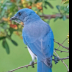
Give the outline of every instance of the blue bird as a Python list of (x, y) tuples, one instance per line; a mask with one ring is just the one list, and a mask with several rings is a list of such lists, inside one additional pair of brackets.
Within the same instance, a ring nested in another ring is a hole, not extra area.
[(37, 57), (37, 72), (52, 72), (52, 68), (51, 70), (52, 66), (52, 59), (54, 47), (54, 36), (52, 30), (49, 25), (40, 18), (33, 10), (26, 8), (24, 9), (22, 9), (17, 12), (11, 19), (12, 20), (19, 20), (23, 22), (24, 23), (24, 27), (22, 31), (23, 40), (24, 42), (27, 46), (32, 58), (32, 62), (34, 62), (34, 61)]

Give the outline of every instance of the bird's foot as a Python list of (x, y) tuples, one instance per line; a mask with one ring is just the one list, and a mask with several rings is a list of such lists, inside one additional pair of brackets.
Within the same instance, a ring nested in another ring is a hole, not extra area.
[(57, 64), (59, 60), (59, 58), (57, 56), (53, 55), (54, 57), (55, 64)]
[(34, 67), (34, 61), (31, 61), (30, 64), (32, 67), (33, 69)]

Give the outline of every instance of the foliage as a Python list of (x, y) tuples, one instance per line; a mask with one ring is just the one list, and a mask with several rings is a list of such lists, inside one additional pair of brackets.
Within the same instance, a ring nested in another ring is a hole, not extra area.
[(69, 2), (69, 0), (63, 0), (61, 1), (65, 4), (68, 4)]

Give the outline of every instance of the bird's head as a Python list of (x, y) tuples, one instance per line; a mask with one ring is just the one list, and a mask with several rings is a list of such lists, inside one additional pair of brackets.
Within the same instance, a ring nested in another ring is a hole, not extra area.
[(18, 20), (23, 21), (21, 22), (28, 21), (26, 20), (33, 18), (31, 19), (38, 18), (40, 17), (32, 10), (27, 8), (23, 9), (22, 9), (17, 12), (10, 20)]

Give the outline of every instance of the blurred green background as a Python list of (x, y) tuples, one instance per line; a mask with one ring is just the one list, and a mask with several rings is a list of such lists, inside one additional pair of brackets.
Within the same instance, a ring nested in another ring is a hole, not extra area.
[[(10, 37), (19, 44), (17, 45), (19, 46), (16, 46), (12, 43), (11, 42), (9, 39), (6, 39), (10, 49), (10, 54), (7, 54), (5, 48), (3, 48), (2, 44), (2, 40), (0, 40), (0, 72), (7, 72), (8, 71), (16, 68), (22, 66), (29, 64), (31, 60), (31, 57), (27, 49), (28, 48), (24, 48), (27, 46), (23, 43), (23, 39), (20, 39), (19, 36), (18, 36), (15, 34), (14, 34)], [(69, 32), (69, 19), (66, 19), (64, 22), (63, 19), (58, 19), (58, 20), (54, 22), (54, 19), (51, 19), (49, 24), (51, 27), (53, 31), (54, 35), (54, 39), (59, 42), (62, 43), (67, 36)], [(50, 0), (48, 1), (52, 4), (54, 8), (52, 10), (48, 5), (48, 9), (45, 9), (44, 7), (44, 14), (49, 14), (47, 15), (51, 14), (58, 13), (58, 11), (56, 7), (56, 5), (64, 5), (60, 2), (62, 2), (62, 0)], [(53, 62), (53, 66), (52, 71), (55, 72), (67, 72), (67, 70), (63, 63), (60, 61), (56, 64)], [(32, 68), (31, 66), (27, 68), (22, 68), (15, 71), (16, 72), (37, 72), (37, 65), (35, 65), (35, 68)], [(61, 58), (66, 57), (70, 54), (66, 53), (62, 53), (57, 51), (57, 52)], [(63, 45), (68, 47), (69, 45), (67, 40)], [(65, 60), (65, 62), (69, 67), (69, 60)], [(55, 42), (54, 48), (57, 48), (58, 46)], [(62, 50), (66, 50), (61, 47), (60, 48)]]

